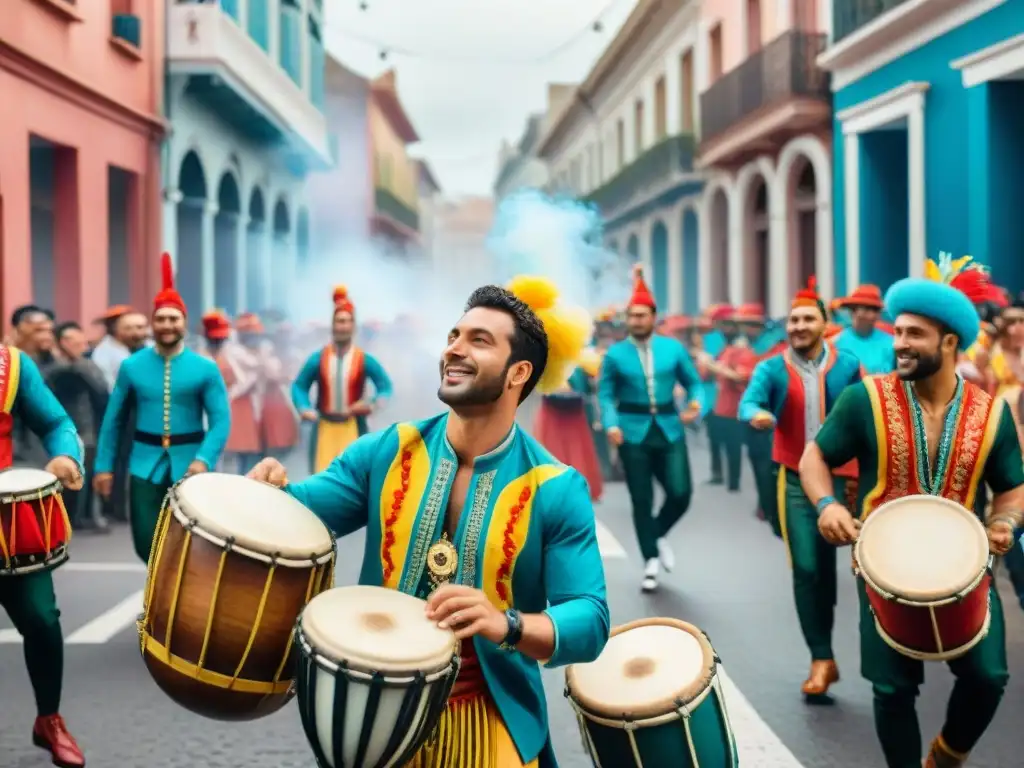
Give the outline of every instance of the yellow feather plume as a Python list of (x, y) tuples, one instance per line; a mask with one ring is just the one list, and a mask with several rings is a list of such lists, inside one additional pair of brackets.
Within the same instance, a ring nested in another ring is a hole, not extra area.
[(507, 284), (507, 289), (531, 308), (534, 312), (552, 308), (558, 300), (558, 290), (554, 283), (542, 277), (527, 275), (522, 275), (514, 278)]
[(600, 353), (592, 347), (587, 347), (582, 352), (577, 365), (591, 378), (595, 378), (599, 375), (602, 359)]

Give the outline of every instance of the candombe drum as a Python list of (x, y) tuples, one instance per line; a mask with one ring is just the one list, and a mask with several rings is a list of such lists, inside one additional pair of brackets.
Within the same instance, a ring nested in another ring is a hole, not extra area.
[(23, 575), (37, 571), (54, 569), (68, 560), (67, 546), (71, 538), (71, 526), (62, 498), (62, 486), (54, 475), (42, 470), (26, 468), (10, 468), (0, 472), (0, 575)]
[(885, 503), (872, 512), (865, 521), (853, 551), (855, 573), (863, 583), (880, 637), (902, 655), (921, 660), (949, 660), (964, 655), (987, 635), (990, 619), (989, 590), (991, 583), (989, 546), (985, 528), (974, 513), (951, 500), (929, 495), (911, 495)]
[(567, 666), (565, 693), (575, 711), (586, 751), (597, 768), (667, 768), (736, 768), (738, 757), (724, 697), (717, 674), (719, 660), (707, 638), (696, 626), (671, 618), (651, 618), (632, 622), (613, 629), (604, 651), (594, 663)]
[(296, 637), (299, 654), (297, 680), (299, 713), (305, 732), (319, 768), (364, 768), (405, 765), (432, 735), (442, 714), (459, 671), (459, 643), (452, 631), (442, 629), (426, 618), (424, 600), (382, 587), (353, 586), (331, 589), (314, 598), (300, 615)]
[(150, 559), (143, 615), (138, 623), (144, 660), (157, 685), (178, 704), (202, 716), (229, 721), (254, 720), (282, 708), (294, 694), (294, 626), (300, 612), (312, 598), (332, 585), (335, 550), (332, 534), (309, 509), (281, 490), (241, 476), (209, 473), (189, 477), (170, 489), (159, 520)]

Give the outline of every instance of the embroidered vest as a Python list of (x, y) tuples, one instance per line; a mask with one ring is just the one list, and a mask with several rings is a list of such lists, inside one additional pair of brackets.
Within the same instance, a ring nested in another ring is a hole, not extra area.
[(361, 348), (353, 345), (339, 360), (334, 344), (329, 344), (323, 350), (320, 358), (318, 409), (321, 413), (342, 415), (347, 412), (349, 407), (362, 398), (365, 386), (365, 355)]
[[(916, 432), (913, 408), (903, 383), (895, 373), (864, 379), (871, 404), (878, 454), (878, 474), (874, 487), (865, 495), (862, 513), (864, 518), (883, 503), (906, 495), (927, 493), (921, 474), (921, 461), (929, 461), (925, 448)], [(982, 473), (998, 429), (1001, 410), (993, 408), (994, 399), (980, 387), (965, 380), (955, 420), (951, 429), (948, 446), (939, 448), (940, 453), (948, 453), (948, 464), (939, 461), (936, 471), (945, 473), (936, 480), (939, 495), (972, 510)]]
[(0, 348), (0, 469), (5, 469), (11, 466), (13, 459), (13, 441), (12, 437), (13, 425), (13, 409), (19, 386), (20, 374), (20, 351), (3, 344)]

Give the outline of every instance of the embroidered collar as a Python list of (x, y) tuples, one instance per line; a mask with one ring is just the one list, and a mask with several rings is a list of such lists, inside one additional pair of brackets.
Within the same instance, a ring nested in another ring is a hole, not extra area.
[(911, 417), (917, 451), (917, 466), (920, 485), (925, 492), (931, 495), (938, 495), (943, 485), (949, 470), (956, 427), (962, 408), (964, 387), (962, 378), (957, 374), (957, 383), (953, 398), (944, 418), (936, 460), (934, 476), (929, 458), (930, 452), (924, 422), (924, 414), (911, 383), (903, 381), (905, 394), (910, 405)]
[[(486, 472), (494, 468), (504, 459), (518, 434), (518, 425), (514, 423), (509, 432), (503, 440), (492, 450), (475, 458), (473, 466), (474, 474)], [(448, 415), (446, 415), (443, 431), (444, 437), (444, 447), (450, 460), (458, 463), (457, 454), (448, 439), (446, 432)]]

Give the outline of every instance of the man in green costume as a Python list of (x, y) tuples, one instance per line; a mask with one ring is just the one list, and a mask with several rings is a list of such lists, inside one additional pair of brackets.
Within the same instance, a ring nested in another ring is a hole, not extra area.
[[(994, 510), (987, 523), (990, 553), (1003, 556), (1013, 544), (1013, 530), (1021, 521), (1024, 504), (1024, 469), (1014, 421), (1006, 405), (956, 374), (957, 355), (979, 335), (979, 318), (961, 287), (984, 278), (967, 257), (955, 261), (945, 254), (938, 265), (928, 261), (925, 274), (932, 279), (910, 278), (895, 283), (886, 295), (886, 307), (895, 320), (896, 373), (868, 378), (846, 390), (802, 458), (800, 472), (803, 487), (818, 509), (818, 529), (829, 542), (838, 546), (855, 542), (862, 519), (886, 502), (914, 493), (942, 496), (971, 509), (982, 481), (994, 491)], [(1004, 614), (994, 583), (990, 591), (990, 627), (986, 636), (966, 654), (948, 663), (956, 678), (942, 731), (931, 743), (924, 768), (959, 768), (993, 719), (1008, 681)], [(918, 768), (921, 764), (921, 735), (915, 705), (923, 675), (923, 663), (899, 653), (884, 642), (875, 625), (863, 584), (859, 586), (862, 675), (873, 684), (876, 729), (888, 768)], [(830, 469), (853, 459), (859, 462), (859, 483), (857, 518), (833, 496)]]
[[(645, 566), (642, 588), (646, 593), (657, 589), (660, 569), (671, 571), (675, 565), (674, 554), (666, 539), (668, 533), (689, 507), (692, 491), (691, 475), (683, 425), (695, 422), (704, 410), (702, 385), (689, 353), (678, 340), (654, 333), (656, 321), (656, 304), (643, 278), (642, 271), (636, 267), (633, 294), (626, 313), (629, 338), (610, 346), (603, 360), (598, 388), (601, 416), (609, 441), (617, 447), (632, 505), (634, 527)], [(653, 514), (655, 478), (663, 488), (666, 499), (656, 518)], [(687, 408), (680, 413), (674, 401), (676, 384), (680, 384), (687, 390)]]

